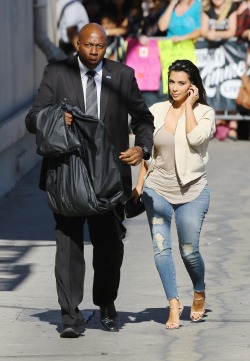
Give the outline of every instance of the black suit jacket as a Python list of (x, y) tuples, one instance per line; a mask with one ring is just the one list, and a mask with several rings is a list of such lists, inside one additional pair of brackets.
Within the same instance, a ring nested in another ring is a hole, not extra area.
[[(110, 132), (117, 154), (129, 148), (129, 143), (128, 114), (132, 116), (131, 127), (135, 135), (135, 145), (146, 145), (149, 150), (152, 150), (153, 124), (153, 117), (145, 103), (139, 89), (135, 78), (133, 69), (123, 64), (109, 60), (103, 59), (102, 85), (101, 89), (100, 112), (100, 117)], [(32, 133), (36, 133), (36, 116), (38, 112), (46, 106), (60, 104), (63, 102), (79, 107), (85, 113), (84, 98), (80, 73), (77, 56), (73, 56), (65, 60), (47, 65), (45, 68), (43, 78), (36, 98), (31, 109), (25, 119), (27, 129)], [(130, 166), (126, 165), (119, 161), (125, 192), (129, 197), (131, 192), (131, 171)], [(46, 162), (44, 162), (42, 167), (40, 187), (44, 189), (46, 177)]]

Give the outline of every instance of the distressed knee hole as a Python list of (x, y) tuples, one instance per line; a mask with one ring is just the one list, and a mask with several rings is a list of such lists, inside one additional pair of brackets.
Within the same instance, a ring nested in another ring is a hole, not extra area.
[(162, 225), (164, 223), (163, 218), (153, 217), (152, 220), (152, 224), (155, 225)]
[(182, 246), (182, 250), (185, 256), (189, 255), (189, 254), (193, 253), (193, 245), (191, 244), (185, 244), (183, 245)]
[(156, 233), (154, 237), (155, 241), (160, 252), (164, 251), (163, 250), (163, 246), (164, 238), (162, 234), (160, 233)]

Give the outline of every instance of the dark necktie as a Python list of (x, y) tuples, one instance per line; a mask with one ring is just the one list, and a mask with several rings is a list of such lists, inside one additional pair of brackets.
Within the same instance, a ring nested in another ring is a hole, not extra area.
[(94, 80), (94, 77), (96, 73), (95, 71), (88, 71), (86, 74), (88, 78), (87, 82), (86, 95), (86, 113), (87, 115), (91, 115), (95, 117), (98, 117), (97, 97), (97, 93), (96, 84)]

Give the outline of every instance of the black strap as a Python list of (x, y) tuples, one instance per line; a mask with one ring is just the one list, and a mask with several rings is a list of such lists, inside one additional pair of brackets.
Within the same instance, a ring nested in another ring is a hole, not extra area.
[(62, 8), (61, 13), (59, 19), (57, 23), (57, 28), (59, 27), (62, 17), (66, 8), (73, 3), (78, 2), (80, 2), (80, 0), (72, 0), (69, 2)]

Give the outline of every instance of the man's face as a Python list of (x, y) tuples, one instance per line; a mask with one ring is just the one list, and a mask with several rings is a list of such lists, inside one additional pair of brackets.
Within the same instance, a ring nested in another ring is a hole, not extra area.
[(97, 67), (104, 57), (106, 50), (106, 37), (104, 33), (100, 29), (91, 27), (86, 29), (80, 33), (79, 39), (77, 43), (77, 49), (80, 59), (85, 66), (89, 69), (93, 69)]

